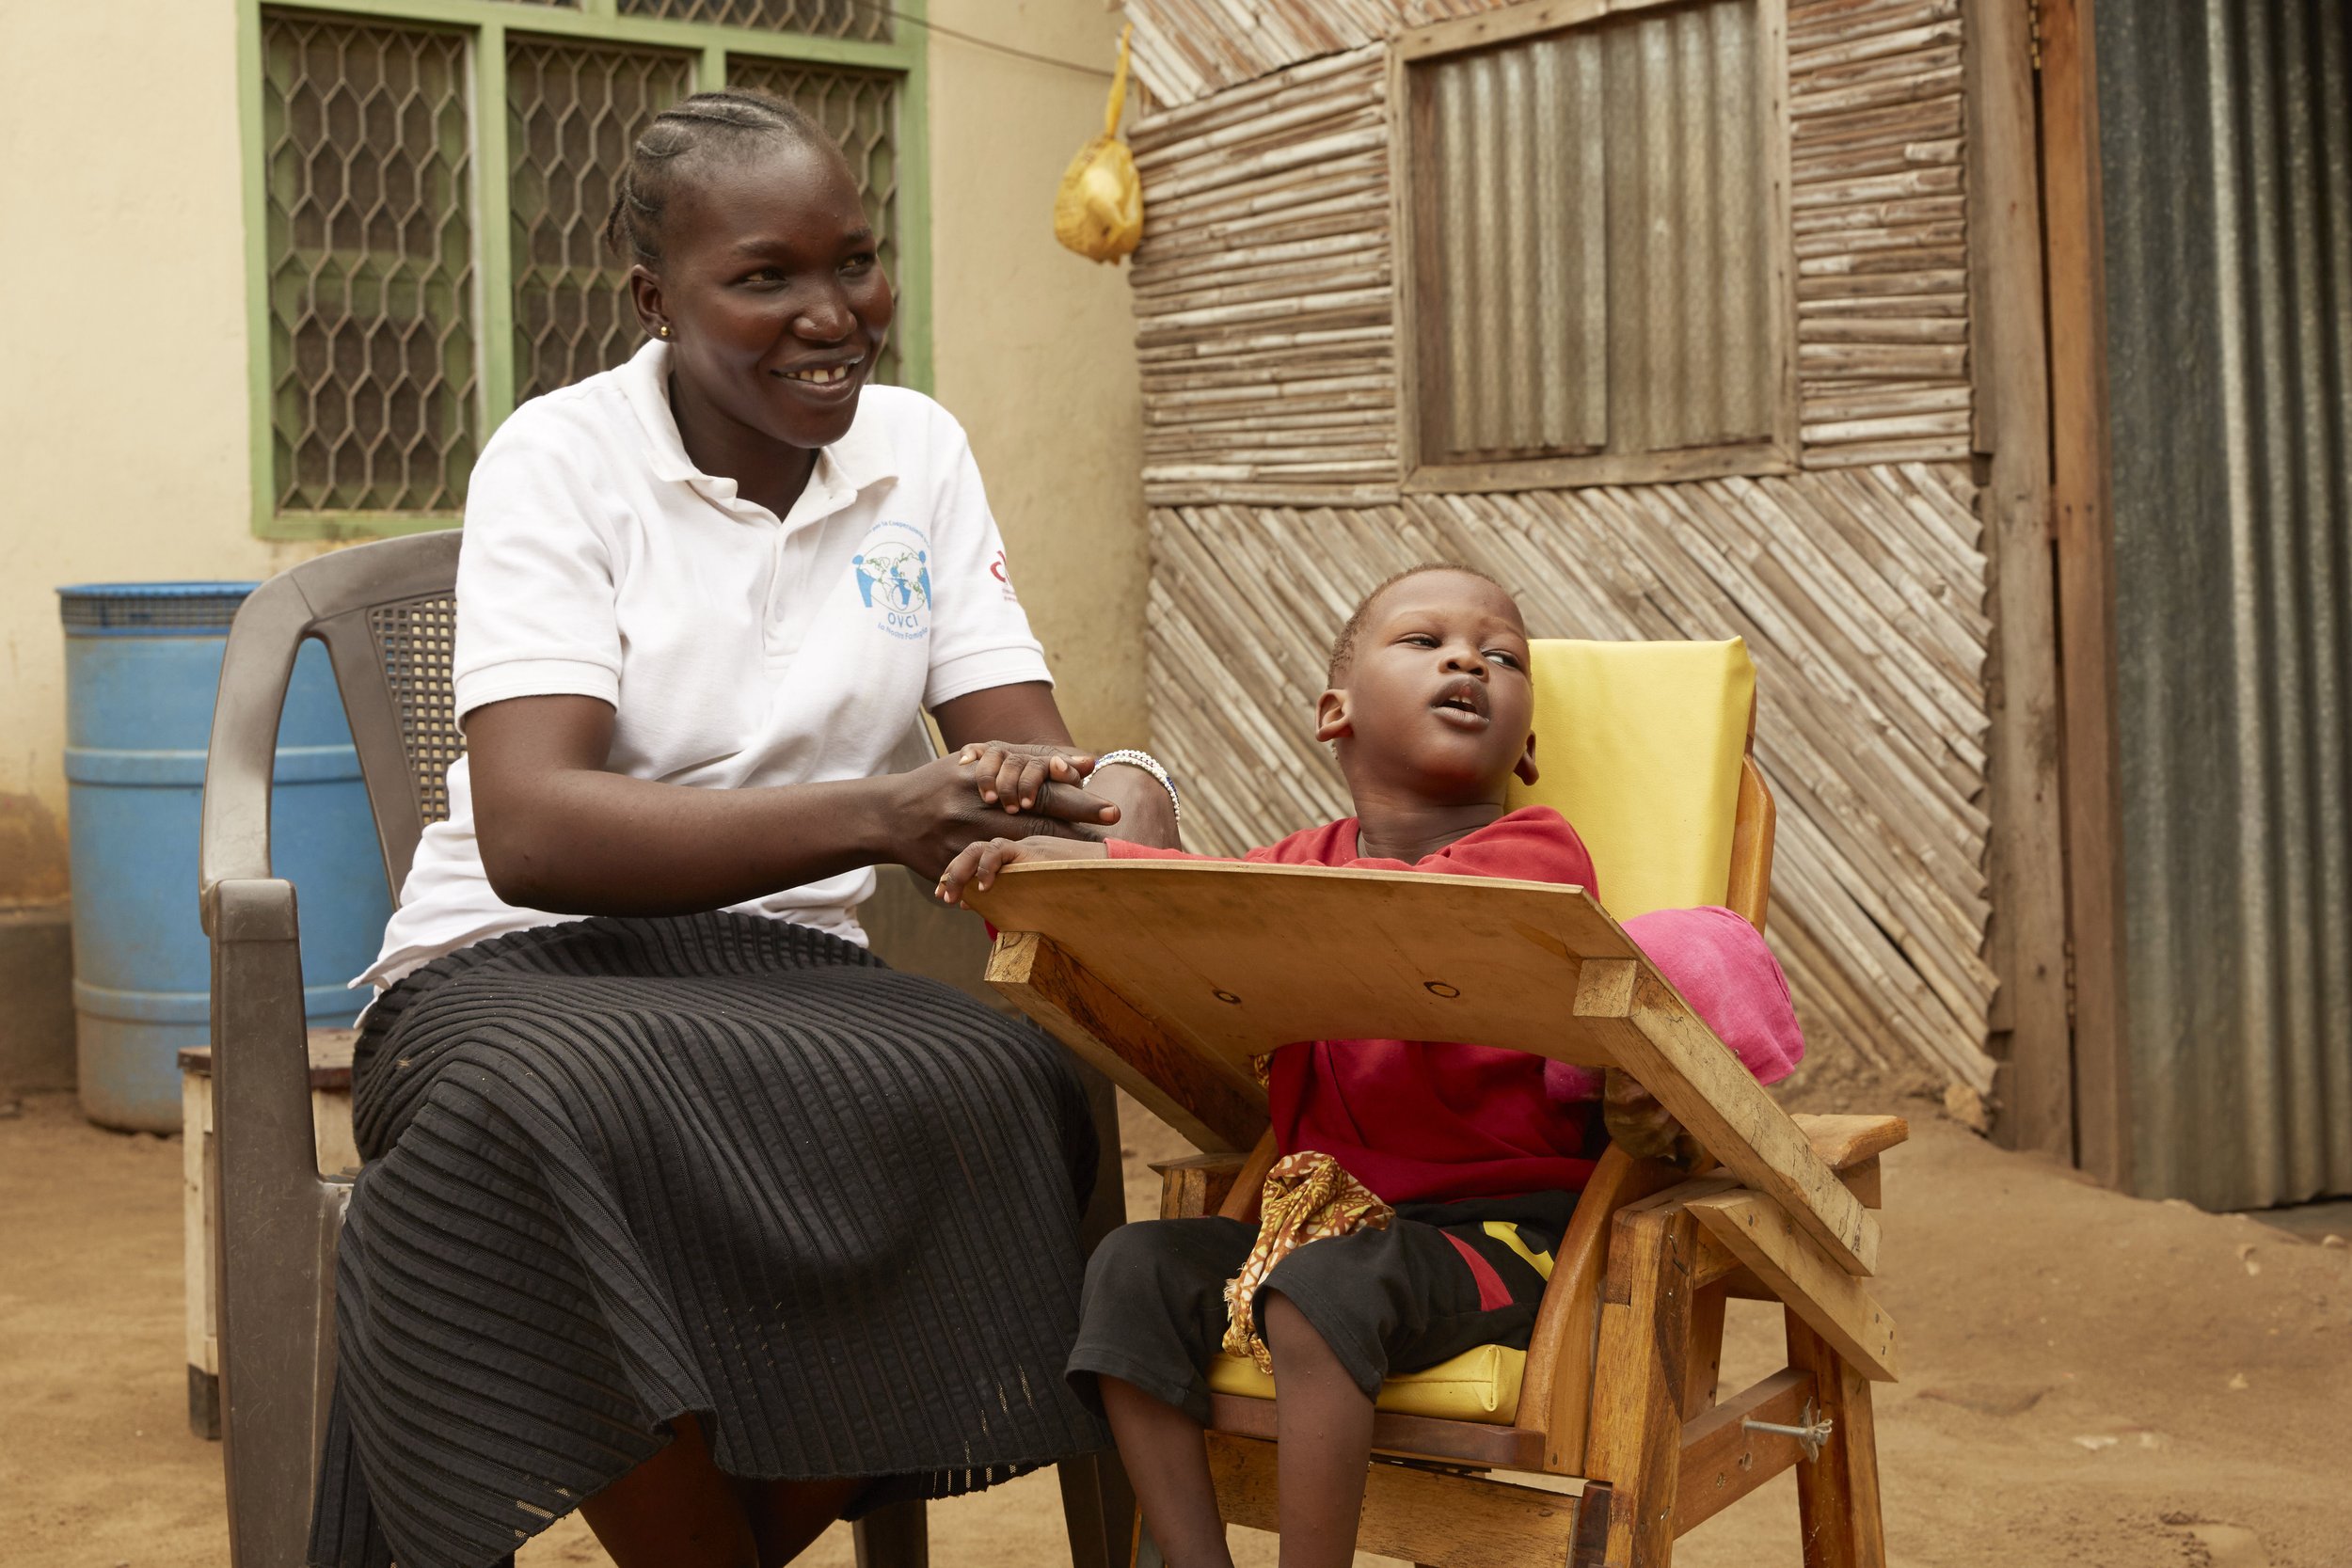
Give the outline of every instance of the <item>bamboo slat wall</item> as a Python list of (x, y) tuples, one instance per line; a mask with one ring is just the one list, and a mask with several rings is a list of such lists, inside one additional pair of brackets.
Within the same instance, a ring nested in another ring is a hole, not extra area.
[(1397, 495), (1399, 447), (1384, 51), (1375, 46), (1308, 63), (1136, 127), (1132, 138), (1148, 195), (1147, 237), (1131, 271), (1145, 410), (1145, 484), (1152, 499), (1370, 502)]
[(1267, 840), (1345, 809), (1337, 773), (1308, 733), (1328, 639), (1361, 592), (1397, 567), (1438, 556), (1471, 561), (1518, 590), (1537, 635), (1748, 638), (1762, 674), (1757, 752), (1781, 804), (1772, 930), (1820, 1057), (1990, 1089), (1987, 1022), (1997, 983), (1986, 954), (1987, 563), (1972, 481), (1959, 0), (1789, 0), (1788, 27), (1802, 448), (1797, 474), (1489, 495), (1406, 495), (1400, 485), (1385, 38), (1423, 22), (1486, 8), (1486, 0), (1127, 0), (1138, 71), (1157, 106), (1132, 134), (1146, 189), (1146, 240), (1133, 265), (1146, 415), (1146, 483), (1154, 539), (1151, 677), (1154, 740), (1187, 772), (1194, 842), (1223, 850)]
[(1123, 9), (1135, 27), (1134, 72), (1152, 104), (1177, 107), (1240, 84), (1252, 83), (1295, 62), (1378, 42), (1404, 29), (1494, 8), (1502, 0), (1126, 0)]
[(1970, 439), (1960, 0), (1799, 0), (1789, 8), (1791, 145), (1803, 461), (1807, 467), (1878, 462), (1967, 458)]

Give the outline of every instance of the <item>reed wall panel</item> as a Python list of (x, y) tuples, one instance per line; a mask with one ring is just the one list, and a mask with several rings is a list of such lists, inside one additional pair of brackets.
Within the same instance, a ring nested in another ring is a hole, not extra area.
[(1146, 239), (1131, 268), (1144, 404), (1144, 477), (1148, 497), (1164, 505), (1206, 500), (1365, 505), (1395, 497), (1399, 459), (1385, 51), (1373, 47), (1316, 60), (1137, 126), (1132, 138), (1148, 202)]
[[(1368, 504), (1393, 499), (1401, 476), (1385, 39), (1413, 25), (1489, 8), (1478, 0), (1126, 0), (1137, 30), (1136, 62), (1159, 107), (1139, 119), (1132, 138), (1147, 193), (1146, 237), (1133, 266), (1146, 401), (1146, 486), (1152, 503)], [(1962, 460), (1971, 452), (1960, 0), (1793, 0), (1788, 8), (1789, 110), (1802, 465)]]
[(1479, 495), (1402, 494), (1386, 40), (1409, 26), (1491, 8), (1488, 0), (1125, 0), (1149, 104), (1132, 137), (1146, 188), (1146, 237), (1133, 262), (1154, 551), (1150, 681), (1154, 738), (1187, 778), (1187, 831), (1195, 846), (1232, 851), (1344, 811), (1337, 771), (1310, 735), (1328, 638), (1363, 590), (1404, 564), (1444, 556), (1476, 562), (1517, 589), (1539, 635), (1747, 638), (1762, 673), (1758, 753), (1781, 806), (1771, 938), (1789, 974), (1819, 1060), (1989, 1088), (1988, 1025), (1996, 982), (1987, 959), (1988, 565), (1973, 485), (1960, 0), (1788, 0), (1788, 94), (1800, 412), (1800, 471), (1776, 477)]
[(1329, 641), (1359, 595), (1393, 571), (1428, 559), (1460, 559), (1488, 571), (1517, 593), (1536, 635), (1602, 638), (1746, 638), (1760, 671), (1757, 754), (1780, 805), (1771, 940), (1788, 971), (1816, 1053), (1899, 1075), (1992, 1085), (1984, 1023), (1997, 981), (1983, 957), (1989, 890), (1984, 870), (1984, 556), (1966, 468), (1905, 463), (1763, 479), (1471, 496), (1418, 496), (1380, 507), (1300, 509), (1232, 504), (1154, 508), (1150, 676), (1154, 743), (1185, 778), (1188, 843), (1211, 852), (1237, 852), (1348, 810), (1337, 768), (1311, 736)]

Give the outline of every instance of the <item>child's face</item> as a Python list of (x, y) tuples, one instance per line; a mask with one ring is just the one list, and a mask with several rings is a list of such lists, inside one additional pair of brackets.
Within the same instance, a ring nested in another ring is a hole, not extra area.
[(1528, 641), (1518, 609), (1508, 594), (1480, 578), (1442, 570), (1410, 577), (1383, 594), (1361, 626), (1343, 685), (1326, 693), (1319, 709), (1318, 739), (1343, 741), (1342, 761), (1353, 789), (1384, 785), (1434, 804), (1499, 800), (1514, 773), (1532, 784), (1535, 777)]

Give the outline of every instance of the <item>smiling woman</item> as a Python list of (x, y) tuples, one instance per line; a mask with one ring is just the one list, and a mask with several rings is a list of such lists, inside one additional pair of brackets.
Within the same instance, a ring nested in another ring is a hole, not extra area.
[[(674, 343), (674, 395), (684, 398), (680, 429), (691, 429), (689, 454), (708, 472), (739, 472), (743, 493), (782, 515), (804, 483), (816, 451), (845, 436), (894, 319), (894, 300), (853, 177), (837, 146), (795, 107), (757, 92), (714, 92), (690, 99), (657, 119), (622, 178), (608, 232), (615, 247), (633, 257), (630, 295), (649, 334)], [(666, 230), (695, 237), (675, 255), (665, 254)]]
[[(354, 1055), (354, 1123), (365, 1159), (338, 1258), (337, 1390), (311, 1545), (318, 1563), (485, 1568), (576, 1507), (623, 1568), (782, 1563), (841, 1513), (976, 1489), (1104, 1443), (1057, 1374), (1075, 1326), (1079, 1216), (1098, 1157), (1081, 1087), (1053, 1043), (935, 983), (893, 973), (867, 957), (855, 912), (883, 863), (934, 875), (973, 840), (1003, 833), (1120, 833), (1172, 844), (1173, 798), (1151, 771), (1094, 765), (1063, 727), (961, 426), (922, 394), (868, 382), (892, 322), (892, 293), (848, 166), (804, 116), (764, 94), (693, 96), (660, 116), (634, 150), (609, 228), (648, 341), (626, 365), (525, 404), (485, 449), (469, 493), (452, 678), (469, 751), (448, 772), (449, 819), (427, 829), (370, 980), (381, 987)], [(926, 705), (956, 754), (907, 774), (885, 769)]]

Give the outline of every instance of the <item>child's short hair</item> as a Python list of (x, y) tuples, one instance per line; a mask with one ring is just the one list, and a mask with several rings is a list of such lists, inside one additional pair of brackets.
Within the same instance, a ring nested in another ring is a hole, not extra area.
[(1486, 573), (1475, 567), (1456, 562), (1435, 561), (1413, 565), (1380, 581), (1362, 597), (1338, 633), (1331, 646), (1326, 684), (1336, 687), (1351, 662), (1360, 626), (1378, 599), (1390, 589), (1408, 579), (1433, 572), (1451, 572), (1470, 576), (1490, 584), (1512, 598), (1511, 591)]

